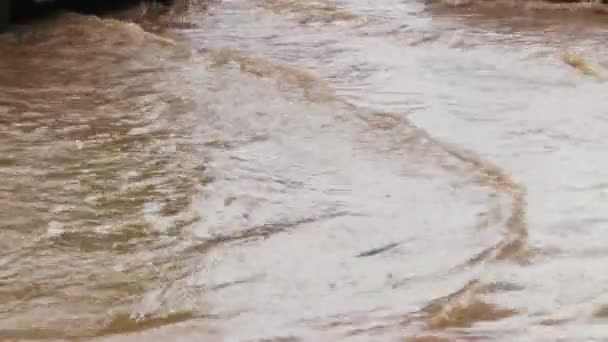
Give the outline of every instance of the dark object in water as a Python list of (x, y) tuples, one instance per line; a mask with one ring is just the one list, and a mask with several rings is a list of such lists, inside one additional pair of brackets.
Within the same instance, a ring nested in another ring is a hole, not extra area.
[(0, 32), (3, 32), (8, 26), (10, 22), (10, 17), (11, 10), (10, 6), (11, 4), (11, 0), (0, 0)]
[(356, 256), (357, 257), (364, 257), (373, 256), (384, 252), (394, 248), (400, 245), (400, 243), (391, 243), (384, 246), (372, 249), (361, 253)]
[[(90, 14), (102, 14), (139, 3), (145, 0), (0, 0), (0, 32), (5, 31), (11, 23), (42, 17), (49, 14), (64, 10)], [(169, 5), (173, 0), (149, 0), (149, 2), (155, 2), (164, 5)]]

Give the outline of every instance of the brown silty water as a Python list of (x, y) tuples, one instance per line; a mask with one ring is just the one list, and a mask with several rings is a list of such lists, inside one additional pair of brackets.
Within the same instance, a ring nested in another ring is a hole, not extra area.
[(505, 1), (483, 2), (235, 0), (206, 3), (180, 2), (164, 11), (145, 5), (101, 16), (64, 12), (0, 35), (0, 340), (225, 341), (600, 341), (608, 339), (606, 217), (608, 110), (603, 68), (606, 32), (601, 5)]

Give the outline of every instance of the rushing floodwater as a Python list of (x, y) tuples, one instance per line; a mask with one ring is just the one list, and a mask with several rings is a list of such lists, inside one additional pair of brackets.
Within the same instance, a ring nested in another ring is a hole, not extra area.
[(569, 13), (533, 1), (522, 8), (512, 2), (468, 8), (411, 0), (228, 0), (142, 16), (144, 6), (106, 19), (69, 12), (0, 37), (0, 340), (199, 341), (596, 341), (608, 339), (608, 211), (608, 99), (601, 60), (607, 56), (608, 29), (592, 8)]

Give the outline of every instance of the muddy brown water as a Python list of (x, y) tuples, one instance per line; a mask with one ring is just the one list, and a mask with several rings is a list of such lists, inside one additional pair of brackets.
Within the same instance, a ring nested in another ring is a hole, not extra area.
[(0, 36), (0, 340), (119, 341), (608, 341), (608, 213), (608, 100), (603, 72), (608, 32), (597, 7), (508, 2), (463, 7), (464, 2), (436, 3), (394, 0), (297, 1), (293, 0), (235, 0), (180, 6), (158, 16), (145, 6), (103, 17), (67, 12)]

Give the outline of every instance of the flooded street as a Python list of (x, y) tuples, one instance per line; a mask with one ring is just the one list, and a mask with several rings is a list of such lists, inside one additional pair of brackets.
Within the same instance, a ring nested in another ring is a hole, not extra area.
[(0, 36), (0, 341), (468, 341), (608, 341), (608, 243), (608, 212), (603, 201), (608, 197), (608, 121), (606, 24), (600, 8), (509, 1), (461, 7), (456, 3), (411, 0), (228, 0), (205, 3), (177, 4), (166, 13), (144, 6), (100, 16), (64, 12)]

